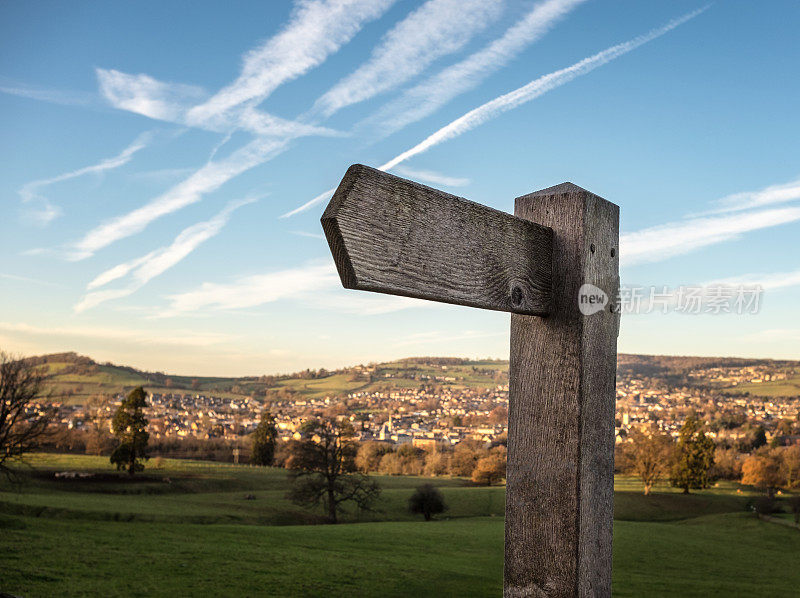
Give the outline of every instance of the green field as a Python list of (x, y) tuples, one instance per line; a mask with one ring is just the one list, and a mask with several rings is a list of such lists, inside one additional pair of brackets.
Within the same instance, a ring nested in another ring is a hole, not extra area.
[[(38, 455), (31, 460), (33, 467), (17, 486), (3, 485), (0, 491), (0, 591), (22, 596), (239, 595), (302, 596), (497, 596), (501, 595), (504, 488), (477, 488), (460, 479), (436, 479), (451, 509), (437, 521), (426, 523), (407, 514), (404, 505), (420, 478), (379, 477), (384, 496), (374, 513), (348, 513), (342, 525), (307, 525), (321, 521), (319, 514), (300, 509), (284, 500), (287, 483), (285, 471), (199, 462), (166, 460), (160, 470), (150, 465), (138, 482), (115, 477), (102, 457)], [(614, 593), (621, 596), (733, 596), (795, 596), (800, 585), (800, 530), (760, 520), (744, 510), (751, 493), (730, 483), (685, 497), (664, 487), (651, 497), (642, 496), (637, 481), (620, 478), (615, 496)], [(54, 471), (94, 471), (105, 479), (55, 480)]]
[(746, 392), (754, 396), (767, 397), (771, 398), (800, 396), (800, 375), (788, 376), (786, 380), (778, 380), (759, 383), (745, 383), (723, 389), (725, 391), (736, 393), (742, 393)]

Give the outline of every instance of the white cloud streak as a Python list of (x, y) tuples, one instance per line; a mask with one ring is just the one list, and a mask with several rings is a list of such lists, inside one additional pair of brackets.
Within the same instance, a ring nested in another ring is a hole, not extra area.
[(454, 177), (429, 170), (424, 170), (414, 169), (403, 166), (399, 166), (392, 170), (399, 175), (435, 185), (454, 187), (465, 186), (470, 184), (470, 178)]
[(324, 235), (320, 233), (313, 233), (305, 231), (289, 231), (294, 235), (322, 240), (326, 239)]
[(166, 333), (161, 330), (137, 330), (106, 328), (77, 327), (39, 326), (22, 323), (0, 322), (0, 331), (29, 336), (41, 336), (49, 339), (55, 336), (81, 338), (92, 338), (96, 339), (126, 342), (136, 344), (178, 346), (205, 347), (217, 345), (224, 342), (235, 340), (235, 336), (226, 334), (204, 333), (177, 331), (170, 331)]
[(205, 123), (220, 117), (225, 118), (225, 113), (245, 103), (257, 104), (265, 99), (280, 85), (298, 77), (320, 64), (350, 40), (366, 23), (379, 17), (392, 5), (395, 0), (307, 0), (296, 3), (291, 19), (281, 31), (245, 56), (240, 76), (204, 103), (194, 107), (186, 114), (189, 125), (196, 122)]
[(316, 295), (307, 295), (300, 298), (302, 302), (312, 308), (329, 310), (333, 312), (362, 315), (381, 315), (395, 312), (411, 308), (429, 308), (438, 304), (423, 300), (399, 296), (375, 294), (356, 295), (340, 288), (337, 281), (337, 288), (329, 292)]
[(626, 42), (613, 46), (568, 67), (543, 76), (517, 89), (496, 98), (468, 112), (432, 134), (420, 143), (379, 167), (380, 171), (390, 169), (414, 156), (429, 150), (433, 147), (463, 134), (506, 112), (537, 98), (630, 52), (648, 42), (660, 37), (703, 12), (707, 8), (702, 8), (675, 19), (663, 26)]
[(78, 91), (70, 91), (47, 88), (36, 87), (21, 83), (11, 82), (6, 79), (3, 83), (0, 83), (0, 93), (42, 101), (49, 103), (70, 106), (90, 106), (98, 103), (98, 99), (95, 94)]
[(23, 202), (28, 202), (37, 197), (36, 192), (43, 187), (89, 174), (97, 174), (120, 167), (130, 162), (135, 153), (146, 147), (152, 139), (152, 134), (148, 132), (138, 136), (132, 143), (116, 156), (103, 160), (98, 163), (55, 176), (51, 178), (39, 180), (28, 183), (21, 188), (19, 192)]
[(59, 207), (54, 205), (46, 198), (39, 198), (38, 207), (28, 209), (24, 211), (22, 215), (23, 219), (36, 226), (43, 227), (47, 225), (62, 214), (63, 210)]
[(52, 204), (49, 199), (41, 195), (41, 190), (46, 187), (57, 183), (92, 174), (101, 174), (106, 171), (118, 168), (128, 163), (136, 153), (147, 146), (152, 139), (152, 134), (148, 132), (138, 136), (132, 143), (116, 156), (103, 160), (98, 163), (58, 175), (50, 178), (33, 181), (26, 184), (19, 190), (19, 194), (24, 204), (39, 203), (38, 207), (27, 212), (25, 216), (35, 224), (43, 226), (48, 224), (62, 213), (62, 209)]
[(196, 100), (207, 96), (206, 92), (200, 88), (181, 84), (161, 82), (143, 74), (136, 75), (98, 68), (96, 72), (102, 95), (113, 107), (143, 115), (149, 118), (229, 134), (237, 129), (242, 129), (261, 136), (291, 136), (296, 137), (309, 135), (338, 136), (343, 134), (331, 129), (285, 119), (259, 111), (251, 106), (245, 106), (238, 110), (203, 121), (196, 119), (189, 120), (187, 114)]
[[(90, 291), (73, 309), (78, 313), (97, 306), (106, 301), (121, 298), (132, 294), (153, 279), (179, 263), (206, 241), (217, 235), (227, 223), (233, 211), (246, 204), (253, 203), (255, 198), (229, 203), (225, 209), (209, 220), (191, 226), (183, 230), (170, 245), (155, 250), (139, 258), (115, 266), (100, 274), (86, 286)], [(128, 275), (131, 280), (126, 287), (117, 289), (95, 290)]]
[(128, 213), (108, 221), (87, 233), (83, 238), (72, 246), (72, 259), (80, 260), (89, 257), (99, 250), (119, 240), (140, 232), (149, 224), (157, 219), (201, 200), (203, 196), (218, 189), (225, 183), (236, 176), (268, 160), (284, 150), (289, 143), (289, 139), (259, 139), (250, 142), (224, 159), (216, 162), (209, 162), (187, 178), (147, 204)]
[[(709, 7), (704, 7), (675, 19), (663, 26), (626, 42), (613, 46), (568, 67), (543, 76), (513, 91), (498, 97), (470, 111), (433, 133), (420, 143), (376, 168), (383, 171), (391, 170), (401, 163), (442, 143), (459, 136), (510, 110), (539, 97), (645, 44), (663, 35), (705, 11)], [(307, 210), (331, 197), (335, 189), (331, 189), (315, 197), (304, 204), (282, 215), (282, 218), (290, 217)]]
[(321, 193), (305, 203), (298, 207), (282, 215), (281, 218), (288, 218), (304, 212), (318, 204), (331, 198), (336, 189), (332, 188)]
[(719, 207), (713, 211), (714, 213), (736, 211), (780, 203), (785, 203), (800, 199), (800, 179), (798, 179), (787, 183), (772, 185), (756, 191), (743, 192), (732, 194), (720, 199), (715, 202)]
[(638, 231), (621, 235), (620, 242), (620, 258), (622, 265), (627, 266), (659, 261), (691, 252), (697, 249), (740, 237), (744, 233), (800, 220), (800, 207), (752, 211), (721, 216), (696, 218), (651, 227)]
[(101, 94), (114, 107), (159, 120), (174, 122), (182, 120), (190, 106), (205, 97), (207, 93), (201, 88), (196, 86), (159, 81), (145, 74), (130, 74), (111, 69), (96, 68), (96, 74)]
[(35, 284), (45, 286), (62, 286), (52, 282), (23, 276), (1, 273), (0, 274), (0, 278), (17, 281)]
[(433, 113), (452, 99), (477, 86), (491, 73), (503, 67), (529, 45), (539, 40), (568, 13), (587, 0), (546, 0), (536, 4), (523, 18), (507, 30), (502, 36), (460, 62), (445, 69), (405, 92), (397, 99), (390, 102), (361, 124), (379, 126), (381, 135), (387, 135), (423, 118)]
[(498, 17), (502, 8), (503, 0), (428, 0), (392, 28), (373, 51), (369, 60), (352, 73), (343, 79), (317, 100), (312, 111), (328, 117), (343, 108), (357, 103), (401, 85), (423, 71), (437, 59), (460, 50), (471, 38)]
[(168, 316), (205, 309), (218, 310), (243, 309), (288, 298), (295, 298), (306, 293), (333, 288), (338, 284), (339, 279), (335, 269), (331, 264), (308, 266), (243, 277), (232, 283), (222, 284), (205, 282), (195, 290), (169, 296), (171, 305), (163, 315)]
[(388, 313), (412, 307), (426, 307), (431, 303), (406, 297), (357, 295), (341, 290), (338, 273), (332, 263), (320, 264), (309, 264), (301, 267), (243, 277), (233, 282), (224, 284), (206, 282), (194, 290), (169, 296), (170, 306), (158, 317), (172, 317), (200, 311), (236, 310), (250, 308), (287, 299), (301, 302), (310, 307), (348, 313), (375, 315)]
[(101, 224), (72, 246), (71, 259), (84, 259), (114, 242), (139, 232), (154, 220), (201, 200), (203, 196), (218, 189), (229, 180), (283, 152), (291, 139), (308, 135), (339, 135), (334, 131), (304, 123), (289, 121), (258, 111), (253, 107), (282, 83), (297, 77), (319, 64), (352, 38), (365, 23), (380, 16), (396, 0), (315, 0), (298, 2), (290, 21), (281, 32), (245, 56), (242, 72), (238, 79), (205, 102), (190, 109), (191, 102), (205, 94), (200, 88), (158, 81), (147, 75), (132, 75), (113, 70), (97, 69), (98, 79), (103, 96), (114, 106), (153, 118), (229, 133), (239, 127), (259, 136), (223, 160), (209, 162), (183, 181), (142, 207)]
[(751, 273), (712, 281), (704, 284), (705, 286), (722, 285), (736, 286), (740, 285), (749, 286), (759, 286), (765, 290), (775, 290), (800, 285), (800, 270), (778, 273)]

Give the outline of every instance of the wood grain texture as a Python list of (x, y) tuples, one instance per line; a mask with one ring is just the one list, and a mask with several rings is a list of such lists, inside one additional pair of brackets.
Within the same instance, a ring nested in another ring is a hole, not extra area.
[(552, 277), (552, 229), (362, 165), (353, 165), (348, 170), (324, 213), (321, 221), (344, 287), (523, 314), (546, 315), (550, 308)]
[[(616, 343), (619, 313), (612, 311), (618, 288), (618, 206), (569, 183), (516, 198), (515, 215), (552, 227), (554, 231), (553, 254), (554, 263), (552, 309), (548, 318), (512, 314), (511, 339), (504, 596), (509, 597), (534, 596), (611, 596), (611, 564)], [(578, 291), (583, 283), (592, 283), (606, 292), (612, 303), (593, 315), (582, 315), (578, 306)]]

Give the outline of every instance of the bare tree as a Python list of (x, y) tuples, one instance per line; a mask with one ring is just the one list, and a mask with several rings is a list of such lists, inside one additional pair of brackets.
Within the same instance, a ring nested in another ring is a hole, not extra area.
[(42, 393), (44, 378), (42, 369), (28, 361), (0, 350), (0, 474), (11, 475), (10, 463), (36, 447), (40, 438), (47, 433), (48, 427), (54, 416), (52, 407), (37, 404), (37, 400), (43, 398)]
[(644, 486), (644, 494), (649, 495), (653, 485), (657, 483), (669, 468), (673, 445), (672, 439), (668, 435), (664, 434), (653, 425), (647, 428), (630, 430), (629, 436), (631, 443), (630, 457), (635, 471), (642, 481)]
[(369, 510), (380, 494), (380, 488), (373, 480), (357, 472), (355, 462), (358, 446), (354, 439), (354, 431), (349, 422), (332, 419), (319, 419), (306, 422), (302, 429), (308, 439), (293, 444), (286, 465), (294, 482), (288, 496), (295, 504), (306, 506), (324, 505), (330, 523), (337, 523), (342, 503), (353, 502), (362, 510)]

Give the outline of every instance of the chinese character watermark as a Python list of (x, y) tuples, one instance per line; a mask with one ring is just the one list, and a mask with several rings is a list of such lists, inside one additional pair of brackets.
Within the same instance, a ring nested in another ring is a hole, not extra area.
[(578, 296), (578, 308), (584, 316), (591, 316), (608, 306), (609, 311), (624, 314), (675, 313), (689, 315), (742, 315), (757, 314), (761, 306), (763, 291), (762, 285), (737, 285), (719, 284), (670, 287), (665, 285), (647, 286), (621, 285), (615, 300), (611, 301), (604, 290), (592, 284), (581, 285)]
[(759, 285), (719, 285), (669, 287), (660, 285), (648, 287), (638, 286), (622, 286), (617, 296), (617, 303), (621, 314), (678, 313), (688, 315), (723, 315), (727, 314), (740, 315), (756, 314), (760, 310), (763, 288)]

